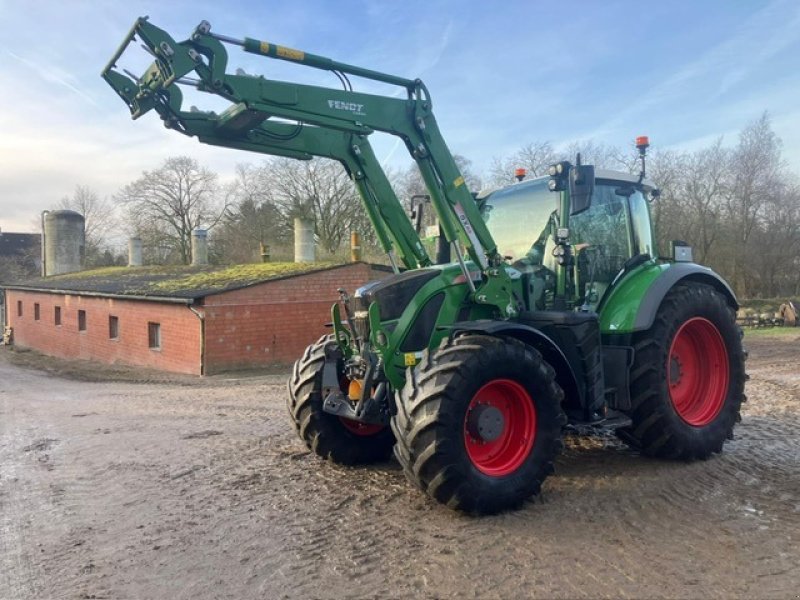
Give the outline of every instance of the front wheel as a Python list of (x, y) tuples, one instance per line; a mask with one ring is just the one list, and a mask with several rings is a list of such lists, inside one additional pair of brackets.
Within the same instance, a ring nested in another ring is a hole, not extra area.
[[(323, 407), (322, 373), (325, 361), (325, 349), (336, 344), (332, 335), (327, 335), (306, 349), (302, 358), (296, 362), (288, 383), (288, 409), (298, 434), (311, 451), (322, 457), (336, 463), (349, 465), (366, 464), (386, 460), (390, 457), (394, 439), (389, 427), (358, 422), (324, 412)], [(347, 392), (348, 382), (339, 364), (342, 391)]]
[(536, 350), (516, 340), (477, 335), (469, 335), (446, 341), (434, 352), (426, 352), (421, 363), (407, 372), (406, 385), (397, 395), (397, 414), (391, 419), (396, 441), (395, 454), (409, 480), (433, 498), (451, 508), (476, 513), (494, 513), (517, 506), (525, 499), (539, 492), (542, 482), (553, 470), (553, 460), (562, 448), (561, 429), (566, 420), (561, 408), (563, 392), (555, 382), (555, 373)]
[(731, 437), (744, 396), (743, 392), (745, 377), (744, 364), (745, 356), (734, 314), (723, 296), (712, 287), (702, 284), (679, 284), (664, 297), (652, 329), (638, 335), (635, 341), (635, 357), (631, 373), (632, 427), (619, 432), (621, 437), (648, 455), (676, 459), (703, 459), (721, 450), (725, 441)]

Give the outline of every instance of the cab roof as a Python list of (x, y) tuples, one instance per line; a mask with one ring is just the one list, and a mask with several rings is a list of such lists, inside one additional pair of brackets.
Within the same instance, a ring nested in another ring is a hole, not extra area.
[[(630, 173), (605, 169), (595, 169), (595, 179), (605, 179), (618, 180), (635, 184), (639, 183), (639, 176)], [(646, 178), (640, 183), (647, 193), (657, 188), (652, 180)]]
[[(639, 183), (639, 176), (625, 172), (606, 169), (595, 169), (595, 179), (611, 180), (634, 184)], [(482, 200), (495, 191), (509, 187), (520, 185), (525, 186), (533, 182), (547, 179), (549, 176), (545, 175), (524, 180), (520, 182), (515, 182), (507, 186), (487, 188), (482, 189), (476, 196), (476, 200)], [(644, 189), (648, 193), (656, 189), (656, 185), (652, 180), (645, 178), (641, 184)]]

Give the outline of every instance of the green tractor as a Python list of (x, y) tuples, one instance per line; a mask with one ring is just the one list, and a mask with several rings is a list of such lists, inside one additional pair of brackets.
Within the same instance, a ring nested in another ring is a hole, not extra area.
[[(295, 364), (288, 383), (288, 409), (299, 436), (315, 454), (340, 464), (354, 465), (386, 460), (393, 452), (411, 483), (450, 508), (476, 513), (492, 513), (512, 508), (538, 493), (560, 450), (565, 427), (614, 429), (620, 438), (646, 455), (685, 460), (708, 458), (730, 440), (744, 398), (745, 356), (734, 314), (739, 305), (729, 286), (715, 272), (692, 262), (691, 247), (674, 241), (669, 257), (659, 256), (648, 206), (659, 194), (644, 172), (647, 138), (637, 138), (642, 170), (638, 176), (596, 169), (580, 161), (553, 164), (548, 177), (524, 180), (486, 194), (471, 195), (436, 125), (429, 93), (422, 82), (384, 74), (263, 41), (216, 35), (204, 20), (186, 41), (178, 42), (143, 18), (138, 20), (102, 74), (129, 107), (134, 118), (154, 109), (169, 127), (206, 143), (304, 159), (320, 155), (340, 161), (352, 176), (395, 274), (342, 295), (332, 310), (332, 332), (310, 346)], [(420, 168), (437, 215), (442, 243), (435, 261), (429, 257), (371, 152), (367, 139), (376, 130), (399, 136)], [(226, 72), (228, 57), (222, 43), (241, 46), (247, 52), (334, 72), (342, 83), (341, 90)], [(178, 85), (188, 85), (232, 102), (224, 113), (184, 111)], [(140, 78), (116, 67), (127, 46), (138, 37), (156, 59)], [(354, 92), (348, 75), (405, 88), (406, 98)]]

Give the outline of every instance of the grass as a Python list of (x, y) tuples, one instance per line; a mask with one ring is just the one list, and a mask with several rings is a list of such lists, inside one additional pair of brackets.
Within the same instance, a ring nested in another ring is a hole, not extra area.
[(113, 277), (121, 275), (161, 275), (179, 272), (191, 272), (194, 268), (190, 266), (161, 265), (159, 266), (131, 267), (123, 266), (115, 266), (103, 267), (68, 273), (59, 275), (49, 276), (47, 281), (71, 280), (77, 278), (100, 278)]
[(207, 290), (216, 291), (309, 272), (327, 269), (344, 263), (332, 261), (309, 263), (279, 262), (240, 264), (241, 265), (207, 265), (201, 266), (179, 265), (131, 267), (106, 267), (54, 276), (41, 281), (47, 283), (50, 288), (62, 286), (67, 289), (103, 290), (126, 294), (145, 294), (166, 295)]
[(218, 268), (214, 270), (188, 273), (184, 276), (152, 283), (151, 288), (155, 291), (165, 292), (192, 289), (221, 289), (231, 284), (243, 284), (277, 278), (332, 267), (335, 263), (324, 263), (320, 262), (308, 263), (283, 262), (281, 263), (259, 263), (247, 264)]
[(757, 328), (749, 327), (744, 327), (743, 330), (746, 338), (751, 337), (777, 337), (784, 338), (794, 336), (800, 338), (800, 328), (796, 327), (761, 327)]

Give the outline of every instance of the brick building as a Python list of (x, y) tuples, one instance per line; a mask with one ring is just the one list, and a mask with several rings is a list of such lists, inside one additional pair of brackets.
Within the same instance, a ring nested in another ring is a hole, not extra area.
[(41, 234), (0, 232), (0, 282), (6, 281), (10, 275), (18, 277), (22, 274), (29, 277), (41, 271)]
[(352, 290), (368, 281), (387, 276), (388, 268), (359, 262), (341, 265), (269, 263), (231, 267), (115, 267), (46, 278), (6, 286), (7, 324), (13, 328), (14, 345), (35, 349), (47, 355), (135, 365), (188, 374), (211, 374), (229, 370), (293, 362), (307, 346), (325, 332), (332, 304), (338, 299), (337, 287)]

